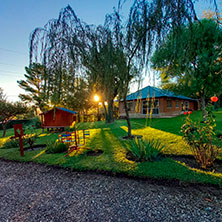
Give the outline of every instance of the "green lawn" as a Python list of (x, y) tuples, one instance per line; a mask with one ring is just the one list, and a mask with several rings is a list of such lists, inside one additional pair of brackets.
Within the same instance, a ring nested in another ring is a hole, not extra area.
[[(122, 136), (126, 135), (127, 127), (125, 120), (119, 120), (112, 124), (105, 124), (104, 122), (86, 123), (82, 123), (78, 125), (78, 129), (90, 129), (90, 138), (87, 143), (87, 147), (94, 149), (101, 149), (105, 152), (99, 156), (88, 156), (84, 153), (81, 155), (64, 158), (64, 154), (45, 154), (44, 150), (26, 151), (24, 157), (20, 157), (18, 148), (8, 149), (0, 149), (0, 157), (13, 160), (26, 161), (34, 161), (40, 163), (44, 163), (72, 168), (78, 170), (98, 170), (122, 173), (128, 175), (139, 177), (154, 178), (163, 179), (161, 178), (172, 179), (177, 179), (181, 181), (199, 183), (206, 183), (222, 185), (222, 174), (210, 172), (206, 172), (188, 167), (184, 164), (173, 160), (168, 157), (156, 162), (149, 162), (137, 163), (126, 159), (125, 141), (122, 140)], [(138, 134), (142, 135), (146, 138), (158, 138), (162, 143), (166, 145), (164, 152), (168, 154), (182, 154), (184, 155), (191, 154), (190, 150), (183, 141), (180, 132), (180, 128), (184, 121), (184, 115), (169, 119), (150, 119), (146, 125), (146, 120), (142, 119), (133, 119), (132, 121), (133, 134)], [(56, 140), (58, 134), (44, 134), (38, 139), (37, 143), (45, 143)], [(217, 132), (219, 132), (222, 127), (222, 111), (216, 113), (217, 127)], [(201, 117), (201, 112), (196, 112), (191, 114), (192, 118), (197, 119)], [(4, 143), (6, 138), (0, 139), (0, 143)], [(217, 140), (216, 143), (221, 144), (221, 141)], [(7, 136), (11, 135), (9, 130)]]

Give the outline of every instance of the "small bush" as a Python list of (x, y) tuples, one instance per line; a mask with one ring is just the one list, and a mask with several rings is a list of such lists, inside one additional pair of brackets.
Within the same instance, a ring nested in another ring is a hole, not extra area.
[(27, 125), (30, 127), (31, 126), (36, 129), (41, 128), (41, 121), (39, 117), (35, 117), (35, 118), (30, 119)]
[(67, 145), (63, 143), (51, 142), (47, 144), (47, 148), (46, 153), (50, 154), (57, 153), (62, 153), (68, 150), (68, 149)]
[(19, 139), (13, 139), (9, 140), (6, 142), (4, 144), (2, 148), (6, 149), (19, 147)]
[(135, 159), (135, 160), (139, 162), (148, 161), (154, 161), (159, 159), (161, 155), (162, 150), (165, 148), (165, 145), (162, 145), (159, 140), (147, 140), (137, 139), (137, 138), (132, 141), (128, 143), (127, 149), (130, 153)]
[(28, 145), (29, 143), (29, 147), (32, 148), (37, 139), (38, 137), (39, 139), (39, 134), (37, 134), (34, 128), (35, 126), (33, 125), (29, 125), (25, 127), (24, 130), (25, 135), (24, 136), (24, 142), (25, 140)]
[[(16, 138), (8, 140), (6, 143), (4, 143), (2, 148), (5, 149), (16, 148), (20, 146), (19, 143), (19, 138)], [(23, 141), (23, 146), (27, 145), (27, 142), (24, 138)]]

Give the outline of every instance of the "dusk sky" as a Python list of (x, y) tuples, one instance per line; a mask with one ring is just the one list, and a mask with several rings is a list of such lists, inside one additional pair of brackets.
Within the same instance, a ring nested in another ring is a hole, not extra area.
[[(37, 27), (41, 27), (45, 25), (49, 19), (57, 18), (60, 10), (70, 4), (78, 16), (81, 19), (89, 24), (103, 24), (105, 15), (112, 12), (113, 7), (117, 5), (118, 0), (45, 0), (1, 0), (0, 11), (0, 25), (1, 29), (0, 42), (0, 87), (4, 89), (4, 91), (7, 95), (8, 99), (14, 101), (18, 100), (18, 94), (23, 91), (17, 86), (17, 80), (24, 79), (23, 77), (25, 72), (23, 68), (29, 64), (28, 52), (29, 36), (32, 31)], [(209, 6), (204, 0), (201, 0), (196, 6), (199, 18), (202, 14), (202, 10), (208, 10)], [(123, 9), (124, 14), (127, 15), (129, 8), (133, 1), (129, 0)]]

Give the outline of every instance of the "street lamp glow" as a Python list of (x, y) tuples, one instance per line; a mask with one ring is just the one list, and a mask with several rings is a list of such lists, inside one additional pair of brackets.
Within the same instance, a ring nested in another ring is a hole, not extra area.
[(98, 95), (95, 95), (94, 98), (94, 99), (97, 103), (100, 99)]

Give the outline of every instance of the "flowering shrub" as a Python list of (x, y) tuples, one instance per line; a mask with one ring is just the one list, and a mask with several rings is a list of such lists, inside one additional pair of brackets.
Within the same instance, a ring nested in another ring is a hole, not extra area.
[(212, 144), (214, 132), (214, 129), (216, 125), (215, 123), (215, 119), (212, 112), (212, 106), (208, 106), (207, 109), (207, 117), (206, 121), (200, 122), (194, 122), (190, 119), (190, 115), (187, 116), (185, 123), (182, 127), (181, 131), (186, 142), (191, 148), (194, 156), (197, 162), (200, 164), (201, 168), (205, 168), (211, 166), (216, 158), (218, 153), (218, 148)]

